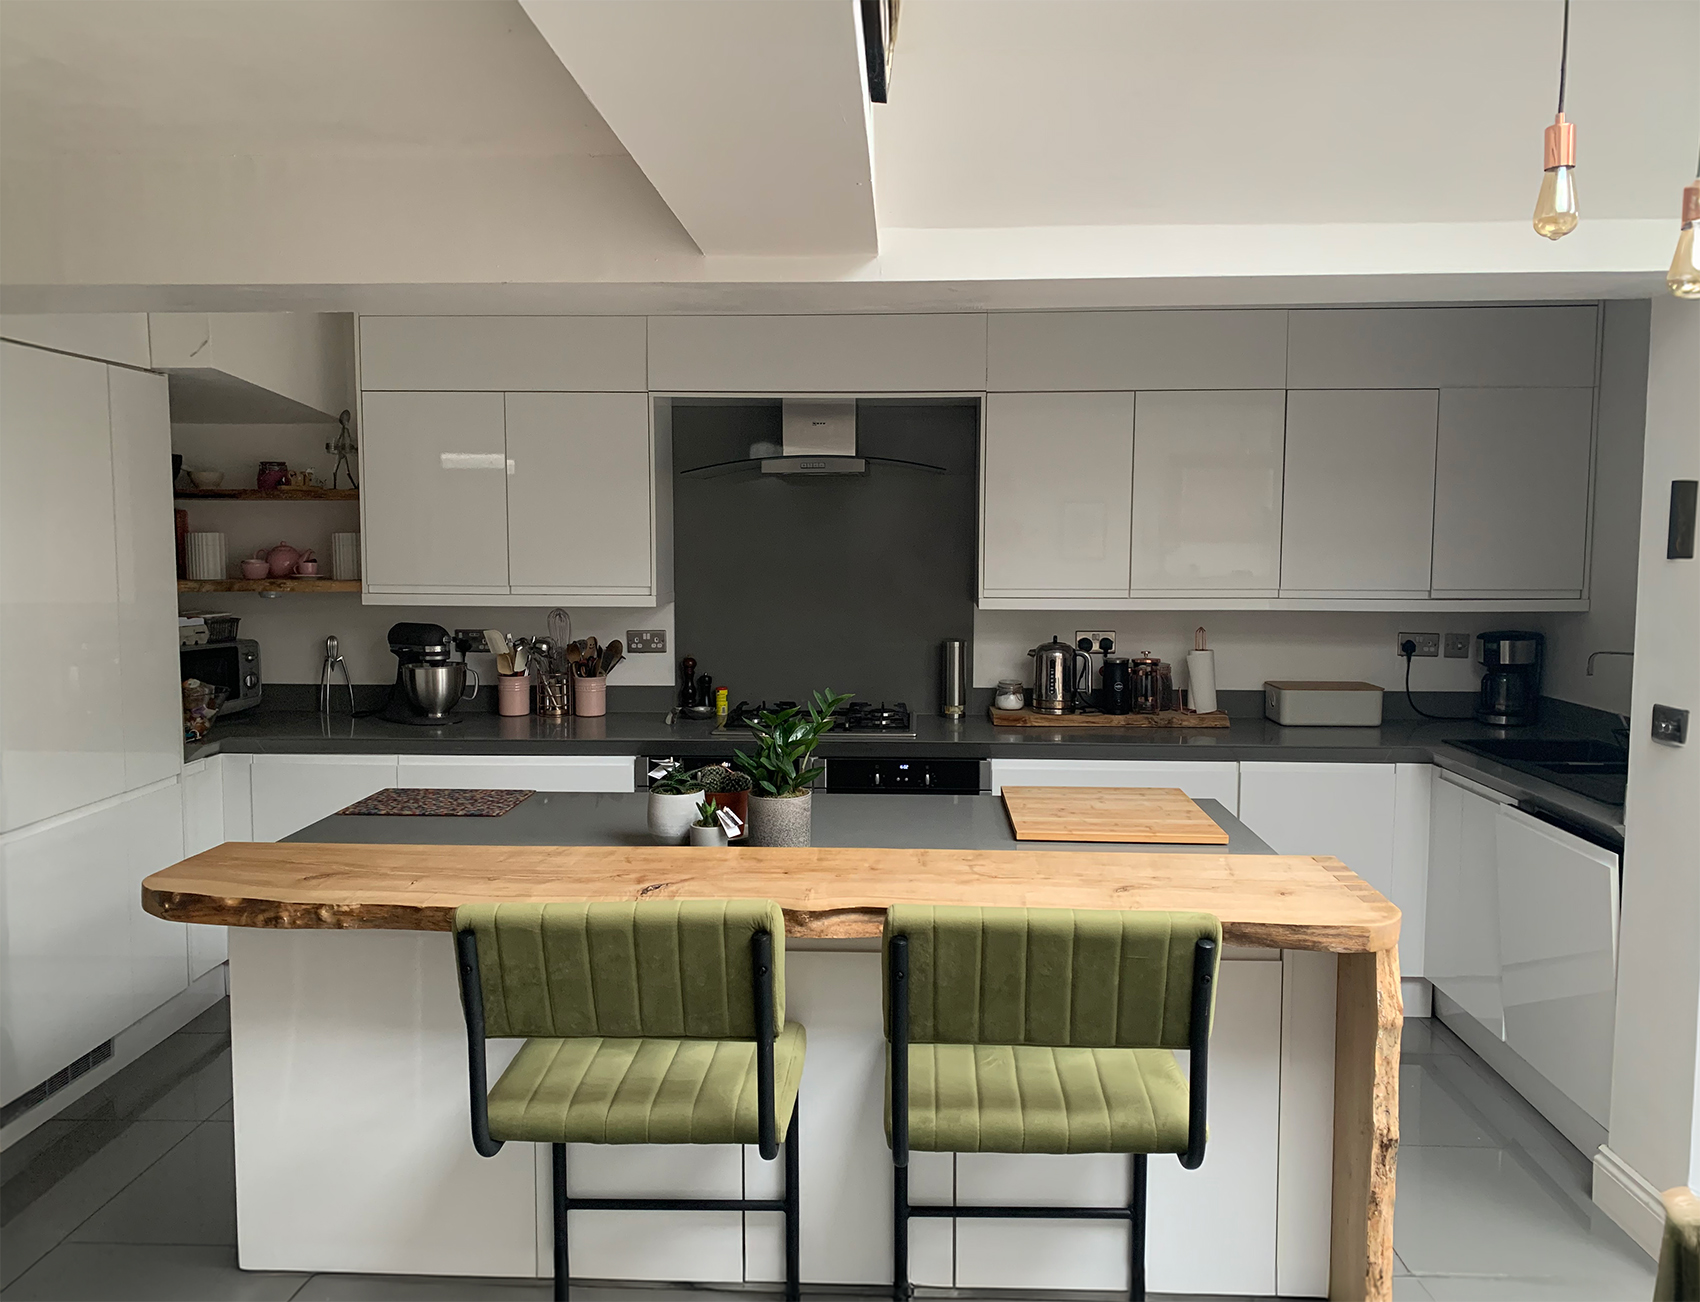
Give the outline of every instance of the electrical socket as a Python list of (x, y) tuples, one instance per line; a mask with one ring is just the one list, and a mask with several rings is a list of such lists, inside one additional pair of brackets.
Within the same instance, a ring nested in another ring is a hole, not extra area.
[(1448, 658), (1468, 658), (1470, 650), (1471, 635), (1467, 633), (1449, 633), (1445, 634), (1444, 647), (1444, 655)]
[(653, 630), (627, 630), (625, 636), (625, 651), (630, 654), (667, 653), (667, 638), (665, 629)]
[(1440, 656), (1440, 635), (1436, 633), (1419, 633), (1399, 632), (1395, 650), (1402, 658), (1404, 654), (1403, 645), (1406, 641), (1414, 642), (1416, 646), (1415, 656), (1420, 658)]
[[(1111, 654), (1115, 652), (1117, 636), (1114, 631), (1083, 631), (1077, 630), (1074, 635), (1077, 649), (1082, 639), (1090, 639), (1090, 650), (1095, 653)], [(1100, 644), (1107, 639), (1109, 644), (1107, 648)]]

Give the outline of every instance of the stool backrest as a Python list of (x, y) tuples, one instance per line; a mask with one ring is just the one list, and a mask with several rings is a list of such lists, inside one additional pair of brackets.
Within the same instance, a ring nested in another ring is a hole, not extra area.
[(494, 1037), (579, 1037), (757, 1039), (752, 938), (759, 931), (771, 935), (773, 1031), (784, 1025), (784, 919), (778, 904), (767, 900), (466, 904), (455, 911), (455, 931), (475, 934), (485, 1036)]
[[(1208, 961), (1215, 964), (1220, 952), (1221, 924), (1214, 915), (1192, 912), (995, 908), (964, 906), (896, 906), (887, 911), (884, 935), (887, 1034), (891, 1034), (891, 941), (896, 936), (907, 937), (908, 1042), (1190, 1049), (1195, 960), (1200, 939), (1212, 940)], [(1209, 986), (1213, 1010), (1214, 969)]]

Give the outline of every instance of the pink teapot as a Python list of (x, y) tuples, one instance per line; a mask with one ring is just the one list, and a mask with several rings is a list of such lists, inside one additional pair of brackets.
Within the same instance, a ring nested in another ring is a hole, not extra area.
[(270, 550), (260, 549), (255, 554), (255, 559), (266, 562), (269, 568), (270, 576), (274, 578), (286, 578), (294, 574), (299, 563), (316, 561), (312, 550), (301, 551), (285, 543), (281, 542)]

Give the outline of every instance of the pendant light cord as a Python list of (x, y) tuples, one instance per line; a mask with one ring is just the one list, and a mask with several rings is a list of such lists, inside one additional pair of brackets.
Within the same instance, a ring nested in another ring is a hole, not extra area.
[(1568, 38), (1568, 30), (1570, 10), (1570, 0), (1564, 0), (1560, 72), (1557, 107), (1557, 113), (1562, 116), (1564, 109), (1567, 68)]

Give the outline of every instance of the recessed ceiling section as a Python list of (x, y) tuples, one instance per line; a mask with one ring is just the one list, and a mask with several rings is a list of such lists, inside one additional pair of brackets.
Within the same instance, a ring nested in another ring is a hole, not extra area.
[(705, 255), (776, 256), (875, 255), (879, 251), (873, 188), (872, 131), (857, 0), (776, 3), (772, 0), (644, 0), (521, 0), (527, 15)]

